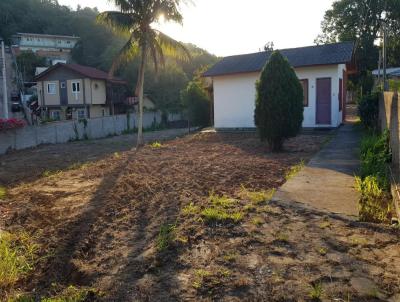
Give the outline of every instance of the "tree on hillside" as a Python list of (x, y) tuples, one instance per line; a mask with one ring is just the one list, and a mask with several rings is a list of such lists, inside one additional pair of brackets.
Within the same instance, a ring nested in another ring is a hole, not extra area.
[(301, 129), (303, 118), (303, 91), (299, 80), (286, 58), (283, 57), (279, 51), (274, 51), (262, 72), (259, 80), (256, 85), (257, 94), (256, 96), (255, 123), (262, 141), (266, 140), (273, 151), (281, 151), (285, 139), (296, 136)]
[(400, 64), (400, 57), (396, 58), (396, 53), (399, 53), (400, 47), (400, 0), (338, 0), (333, 3), (332, 8), (326, 11), (322, 24), (322, 34), (317, 37), (316, 43), (328, 43), (342, 41), (357, 41), (356, 56), (359, 74), (356, 78), (351, 79), (356, 82), (360, 80), (359, 86), (363, 85), (364, 80), (368, 81), (368, 70), (372, 70), (377, 68), (378, 56), (378, 49), (374, 44), (379, 37), (382, 29), (383, 12), (386, 12), (386, 20), (388, 25), (389, 45), (388, 51), (389, 63), (395, 65)]
[(139, 99), (139, 112), (138, 129), (137, 146), (143, 145), (143, 100), (145, 68), (146, 61), (150, 57), (157, 71), (160, 64), (164, 66), (166, 54), (167, 55), (182, 59), (189, 58), (190, 55), (185, 46), (166, 35), (152, 26), (162, 14), (166, 21), (172, 21), (182, 23), (183, 18), (179, 10), (180, 0), (114, 0), (115, 5), (119, 8), (119, 11), (109, 11), (98, 14), (98, 21), (108, 25), (115, 30), (125, 34), (129, 34), (128, 40), (121, 50), (110, 71), (111, 75), (122, 62), (126, 62), (137, 56), (141, 57), (138, 75), (138, 79), (135, 92)]
[(191, 126), (198, 126), (205, 127), (210, 125), (210, 99), (208, 95), (206, 90), (202, 87), (201, 82), (194, 80), (189, 82), (187, 86), (181, 93), (181, 97), (182, 103), (187, 113), (187, 117), (189, 121)]
[(32, 81), (35, 75), (36, 67), (47, 67), (48, 65), (45, 58), (41, 57), (37, 55), (31, 51), (24, 51), (19, 54), (16, 59), (19, 67), (24, 79), (24, 81)]

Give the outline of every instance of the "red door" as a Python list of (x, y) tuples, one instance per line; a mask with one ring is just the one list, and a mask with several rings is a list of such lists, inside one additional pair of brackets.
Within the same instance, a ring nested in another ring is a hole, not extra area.
[(322, 78), (317, 80), (316, 85), (316, 124), (331, 125), (331, 78)]

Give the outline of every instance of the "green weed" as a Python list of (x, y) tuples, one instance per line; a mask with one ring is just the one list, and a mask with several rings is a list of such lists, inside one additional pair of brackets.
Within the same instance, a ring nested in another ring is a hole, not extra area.
[(311, 288), (309, 293), (309, 297), (315, 301), (320, 301), (322, 297), (323, 293), (323, 289), (322, 284), (320, 281), (319, 283), (315, 283), (311, 284)]
[(194, 215), (198, 213), (199, 213), (199, 207), (194, 205), (194, 203), (190, 203), (189, 205), (185, 206), (182, 210), (182, 214), (186, 216), (190, 215)]
[(218, 208), (210, 207), (212, 208), (207, 208), (202, 211), (201, 214), (207, 223), (208, 222), (222, 222), (230, 220), (228, 221), (238, 222), (242, 220), (244, 215), (240, 212), (236, 212), (230, 213), (224, 209), (222, 208)]
[(219, 196), (211, 192), (209, 198), (209, 202), (215, 206), (225, 208), (229, 208), (233, 206), (237, 203), (237, 200), (230, 198), (224, 195), (223, 196)]
[(287, 181), (291, 179), (295, 176), (304, 168), (305, 164), (304, 160), (301, 160), (301, 162), (291, 167), (287, 173), (286, 172), (285, 177), (286, 181)]
[(377, 223), (390, 221), (391, 216), (393, 208), (392, 202), (389, 193), (383, 189), (382, 189), (379, 181), (377, 176), (368, 176), (362, 180), (359, 176), (355, 178), (356, 182), (356, 190), (359, 191), (361, 196), (359, 202), (359, 218), (361, 221), (372, 222), (377, 222)]
[(317, 249), (317, 251), (320, 255), (325, 256), (328, 252), (328, 251), (325, 247), (321, 247)]
[(6, 197), (7, 193), (7, 189), (4, 187), (0, 186), (0, 199), (4, 199)]
[(240, 197), (249, 201), (254, 204), (259, 204), (265, 202), (270, 201), (275, 193), (275, 189), (258, 191), (251, 191), (246, 188), (242, 185), (239, 194)]
[(38, 245), (34, 243), (32, 238), (26, 233), (13, 234), (6, 232), (0, 231), (0, 289), (6, 290), (10, 288), (18, 281), (27, 275), (31, 271), (32, 271), (36, 262), (36, 255), (39, 249)]
[(160, 227), (160, 229), (159, 234), (157, 238), (156, 246), (158, 251), (161, 252), (167, 249), (175, 238), (176, 225), (174, 224), (165, 224)]
[(156, 141), (150, 144), (151, 148), (157, 149), (162, 147), (162, 144), (160, 142)]
[(264, 222), (262, 218), (258, 217), (255, 217), (252, 219), (252, 223), (257, 226), (261, 226)]

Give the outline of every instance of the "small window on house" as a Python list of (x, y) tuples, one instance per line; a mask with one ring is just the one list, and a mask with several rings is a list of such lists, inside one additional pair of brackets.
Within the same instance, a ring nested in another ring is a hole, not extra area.
[(80, 82), (72, 82), (72, 92), (78, 94), (76, 93), (80, 93)]
[(55, 111), (52, 111), (51, 110), (50, 115), (53, 120), (57, 120), (57, 121), (61, 119), (60, 111), (58, 110), (53, 110)]
[(94, 89), (98, 89), (99, 85), (98, 87), (98, 83), (94, 83)]
[(47, 86), (47, 93), (50, 94), (56, 94), (56, 84), (54, 83), (48, 83)]
[(62, 89), (66, 88), (66, 86), (65, 82), (61, 82), (60, 86)]
[(301, 81), (300, 79), (301, 86), (302, 84), (303, 92), (303, 105), (304, 107), (308, 107), (308, 102), (309, 98), (308, 93), (308, 79), (302, 79)]
[(86, 117), (85, 109), (78, 109), (77, 112), (77, 119), (80, 120), (84, 120)]

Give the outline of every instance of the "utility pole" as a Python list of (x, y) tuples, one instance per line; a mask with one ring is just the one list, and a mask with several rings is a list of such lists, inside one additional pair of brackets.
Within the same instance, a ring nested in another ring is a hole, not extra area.
[(6, 68), (5, 49), (4, 41), (1, 37), (0, 40), (1, 40), (2, 58), (2, 67), (3, 87), (3, 106), (4, 118), (7, 119), (8, 119), (9, 115), (8, 110), (8, 101), (7, 82)]
[(378, 67), (378, 87), (381, 87), (381, 74), (382, 58), (382, 50), (379, 50), (379, 54)]
[(383, 89), (384, 91), (388, 91), (387, 74), (387, 35), (386, 20), (383, 20)]

